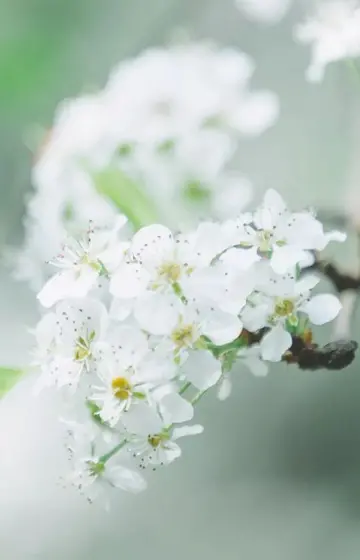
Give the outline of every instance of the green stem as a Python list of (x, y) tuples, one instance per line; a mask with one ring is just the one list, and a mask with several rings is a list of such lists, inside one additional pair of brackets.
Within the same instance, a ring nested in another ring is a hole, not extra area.
[(159, 222), (158, 212), (151, 198), (135, 182), (118, 168), (114, 167), (110, 167), (102, 171), (93, 174), (93, 178), (96, 189), (99, 193), (109, 199), (129, 220), (135, 230), (137, 230), (144, 226)]
[(17, 382), (23, 374), (24, 370), (0, 367), (0, 398), (12, 388)]
[(121, 442), (108, 452), (103, 455), (99, 458), (99, 462), (103, 463), (104, 464), (108, 461), (116, 454), (126, 445), (127, 441), (125, 438), (122, 442)]
[(191, 385), (191, 382), (188, 382), (184, 384), (180, 389), (178, 394), (180, 395), (184, 394)]
[(208, 389), (201, 391), (189, 402), (193, 405), (193, 406), (197, 404), (203, 396), (207, 393)]
[(356, 78), (358, 82), (358, 85), (360, 85), (360, 69), (357, 64), (355, 60), (351, 58), (347, 60), (348, 67), (349, 67), (353, 74)]

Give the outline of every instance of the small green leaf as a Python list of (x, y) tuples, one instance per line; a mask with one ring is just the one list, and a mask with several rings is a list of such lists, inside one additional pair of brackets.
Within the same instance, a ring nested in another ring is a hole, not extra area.
[(9, 368), (0, 368), (0, 398), (12, 388), (17, 382), (23, 374), (23, 371)]
[(94, 183), (98, 192), (111, 200), (118, 209), (129, 219), (135, 230), (137, 230), (144, 226), (159, 222), (156, 209), (151, 199), (134, 181), (118, 168), (110, 167), (102, 171), (93, 174)]

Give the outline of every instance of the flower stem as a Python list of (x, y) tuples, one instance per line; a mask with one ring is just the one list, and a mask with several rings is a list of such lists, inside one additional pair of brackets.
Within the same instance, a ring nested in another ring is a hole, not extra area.
[(109, 168), (93, 175), (93, 177), (97, 192), (110, 200), (129, 220), (136, 231), (142, 227), (159, 221), (158, 213), (157, 209), (150, 196), (129, 177), (119, 169), (110, 166)]
[(348, 59), (347, 62), (348, 66), (356, 78), (358, 82), (358, 85), (360, 85), (360, 69), (354, 59)]
[(184, 384), (180, 389), (178, 394), (180, 395), (184, 394), (191, 385), (191, 382), (188, 382)]
[(197, 404), (203, 396), (207, 393), (208, 389), (201, 391), (190, 401), (193, 406)]
[(104, 463), (104, 464), (108, 461), (116, 454), (126, 445), (127, 441), (125, 438), (122, 442), (121, 442), (108, 452), (103, 455), (99, 458), (99, 462)]

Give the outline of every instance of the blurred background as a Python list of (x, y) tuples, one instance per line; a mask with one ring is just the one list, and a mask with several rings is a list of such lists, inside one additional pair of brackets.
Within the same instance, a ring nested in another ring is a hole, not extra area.
[[(48, 394), (35, 400), (28, 393), (28, 380), (23, 381), (0, 403), (0, 558), (4, 560), (64, 560), (112, 560), (116, 558), (181, 559), (215, 558), (257, 560), (267, 557), (276, 560), (358, 560), (360, 547), (360, 382), (358, 362), (342, 372), (307, 373), (275, 365), (266, 379), (255, 379), (244, 371), (236, 377), (231, 398), (223, 405), (210, 396), (199, 405), (198, 420), (206, 426), (205, 435), (185, 443), (183, 460), (155, 475), (148, 491), (137, 498), (120, 495), (112, 513), (107, 515), (54, 484), (64, 456), (57, 440), (56, 403)], [(310, 205), (328, 212), (342, 212), (346, 189), (360, 187), (360, 170), (358, 166), (360, 86), (345, 64), (329, 66), (323, 85), (310, 85), (303, 79), (310, 52), (292, 42), (292, 28), (311, 1), (295, 0), (289, 14), (276, 26), (248, 22), (230, 0), (101, 0), (72, 0), (0, 0), (0, 248), (22, 242), (25, 198), (31, 191), (30, 172), (33, 155), (27, 146), (34, 126), (50, 127), (56, 106), (63, 99), (102, 87), (113, 64), (150, 46), (161, 45), (185, 33), (193, 39), (213, 38), (221, 45), (237, 46), (253, 57), (257, 66), (252, 86), (271, 89), (279, 95), (281, 107), (280, 121), (259, 138), (242, 142), (237, 159), (239, 167), (254, 182), (256, 200), (267, 187), (277, 188), (293, 207)], [(28, 330), (38, 318), (34, 295), (25, 284), (16, 283), (3, 265), (0, 278), (0, 364), (14, 366), (26, 364), (32, 340)], [(352, 238), (334, 257), (347, 269), (356, 268), (355, 247)], [(353, 337), (359, 339), (359, 319), (354, 327)], [(321, 332), (324, 341), (330, 332)]]

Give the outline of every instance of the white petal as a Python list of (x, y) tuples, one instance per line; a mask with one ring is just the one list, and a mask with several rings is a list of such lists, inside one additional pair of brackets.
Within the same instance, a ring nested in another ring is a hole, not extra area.
[(310, 274), (306, 274), (303, 278), (296, 282), (295, 286), (295, 290), (294, 290), (297, 295), (299, 294), (303, 294), (311, 290), (320, 282), (320, 278), (314, 275)]
[(294, 267), (301, 262), (307, 257), (307, 253), (303, 249), (298, 249), (293, 246), (287, 246), (279, 247), (275, 245), (273, 248), (273, 253), (271, 259), (271, 266), (274, 271), (278, 274), (284, 274), (290, 269)]
[(154, 409), (145, 403), (141, 402), (135, 406), (131, 407), (130, 410), (123, 415), (122, 420), (125, 427), (130, 433), (143, 436), (150, 434), (155, 434), (161, 432), (163, 424), (159, 416)]
[(147, 338), (145, 334), (136, 327), (125, 325), (119, 325), (112, 330), (110, 335), (107, 340), (112, 345), (114, 356), (122, 367), (126, 369), (131, 366), (135, 366), (145, 356), (149, 349)]
[(194, 351), (189, 356), (182, 368), (182, 370), (188, 381), (190, 381), (195, 387), (201, 391), (205, 390), (217, 383), (221, 375), (221, 364), (209, 351)]
[(184, 426), (178, 427), (173, 430), (173, 440), (177, 440), (180, 438), (192, 435), (197, 435), (203, 433), (204, 429), (202, 425), (193, 425), (189, 426)]
[(267, 230), (272, 230), (274, 226), (274, 223), (272, 214), (270, 209), (266, 207), (259, 207), (254, 213), (254, 223), (258, 229)]
[(227, 399), (230, 395), (232, 390), (232, 382), (229, 376), (225, 376), (220, 384), (218, 392), (218, 396), (219, 400), (223, 401)]
[(189, 421), (193, 418), (194, 413), (193, 406), (185, 399), (176, 393), (170, 393), (163, 397), (160, 403), (160, 408), (165, 424), (169, 425), (173, 423), (179, 423)]
[(161, 350), (156, 349), (148, 353), (137, 367), (136, 377), (139, 381), (156, 383), (168, 381), (174, 378), (177, 372), (171, 351), (171, 349), (167, 350), (166, 354)]
[(71, 347), (77, 339), (81, 336), (86, 339), (93, 331), (95, 335), (93, 341), (98, 340), (101, 335), (106, 329), (108, 320), (107, 312), (105, 306), (100, 302), (94, 299), (88, 298), (71, 300), (72, 299), (59, 303), (56, 308), (57, 321), (59, 332), (59, 338), (62, 344), (69, 344)]
[(253, 357), (246, 357), (248, 358), (244, 358), (244, 363), (255, 377), (263, 377), (267, 375), (268, 373), (268, 367), (266, 363), (259, 358)]
[(202, 332), (209, 337), (215, 345), (222, 345), (232, 341), (240, 335), (243, 327), (242, 323), (238, 317), (229, 313), (224, 312), (220, 310), (215, 309), (208, 312), (202, 323)]
[(280, 324), (269, 331), (263, 338), (260, 344), (261, 350), (261, 355), (263, 359), (268, 361), (277, 362), (281, 361), (283, 354), (291, 347), (292, 341), (292, 337), (287, 331), (286, 332)]
[(320, 294), (315, 296), (307, 303), (301, 307), (301, 310), (308, 314), (310, 320), (313, 324), (317, 325), (321, 325), (333, 320), (339, 313), (342, 307), (341, 303), (337, 297), (331, 294)]
[(232, 248), (227, 251), (221, 256), (221, 260), (225, 266), (229, 267), (229, 270), (236, 270), (243, 271), (247, 270), (255, 263), (261, 260), (261, 258), (258, 254), (257, 247), (253, 247), (248, 249)]
[(131, 246), (131, 250), (135, 258), (151, 269), (157, 266), (162, 262), (168, 260), (172, 260), (174, 249), (174, 240), (171, 231), (165, 226), (158, 224), (144, 227), (135, 234)]
[(142, 265), (135, 263), (127, 263), (121, 265), (117, 271), (112, 277), (110, 284), (110, 293), (116, 297), (125, 299), (140, 296), (146, 289), (150, 279), (150, 275)]
[(118, 321), (122, 321), (128, 318), (132, 311), (133, 307), (133, 301), (130, 299), (122, 299), (114, 298), (111, 304), (109, 314), (110, 318)]
[(55, 335), (56, 329), (56, 323), (57, 319), (55, 313), (48, 313), (43, 316), (37, 325), (35, 330), (37, 343), (38, 343), (39, 347), (43, 347), (47, 348), (51, 343)]
[(70, 298), (78, 298), (85, 297), (94, 285), (98, 277), (98, 273), (90, 267), (85, 266), (80, 268), (80, 270), (66, 270), (57, 274), (50, 279), (39, 293), (37, 297), (43, 306), (49, 308), (55, 303), (63, 299)]
[(135, 317), (142, 329), (154, 335), (165, 335), (171, 332), (177, 323), (179, 315), (179, 301), (175, 295), (154, 293), (149, 293), (143, 297), (138, 299), (135, 305), (134, 314)]
[(122, 466), (111, 466), (106, 469), (106, 473), (114, 486), (128, 492), (137, 493), (142, 491), (146, 489), (147, 485), (146, 481), (140, 474), (135, 471)]
[(245, 328), (251, 332), (255, 332), (260, 329), (264, 327), (267, 323), (268, 318), (270, 311), (269, 304), (262, 304), (254, 307), (249, 306), (245, 307), (241, 314), (241, 317)]
[(343, 242), (347, 239), (347, 235), (343, 232), (337, 231), (336, 230), (324, 234), (323, 236), (319, 237), (318, 241), (315, 248), (320, 251), (324, 250), (328, 243), (332, 241)]

